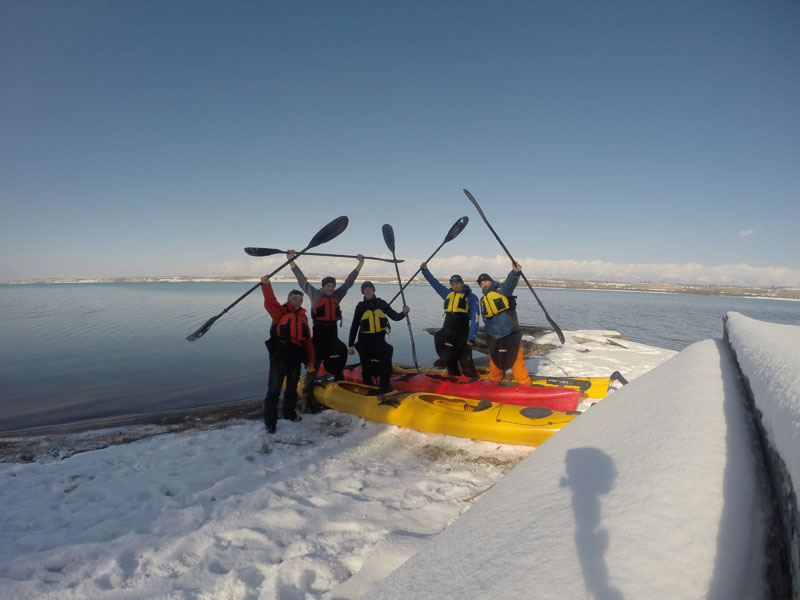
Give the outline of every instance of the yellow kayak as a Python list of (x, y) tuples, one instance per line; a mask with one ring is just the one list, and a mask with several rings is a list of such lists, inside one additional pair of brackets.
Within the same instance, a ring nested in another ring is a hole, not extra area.
[[(562, 376), (554, 377), (531, 375), (532, 385), (552, 387), (562, 387), (577, 390), (592, 399), (606, 398), (611, 382), (617, 380), (624, 384), (628, 383), (617, 370), (609, 377), (576, 377)], [(393, 364), (394, 373), (417, 373), (416, 368), (408, 366)], [(447, 370), (437, 367), (421, 367), (420, 371), (426, 373), (443, 373)], [(476, 367), (477, 375), (483, 379), (488, 378), (489, 368)]]
[(578, 416), (577, 412), (559, 412), (539, 407), (526, 407), (491, 403), (485, 400), (480, 401), (426, 393), (410, 393), (394, 391), (376, 396), (376, 388), (355, 383), (343, 382), (330, 382), (323, 385), (316, 384), (314, 395), (316, 401), (330, 408), (362, 417), (371, 420), (431, 433), (436, 433), (491, 442), (538, 446)]

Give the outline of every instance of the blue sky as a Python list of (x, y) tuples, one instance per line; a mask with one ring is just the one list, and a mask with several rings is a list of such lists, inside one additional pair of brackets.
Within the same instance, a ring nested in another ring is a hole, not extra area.
[[(437, 255), (442, 270), (507, 269), (503, 252), (461, 190), (471, 189), (499, 234), (530, 276), (699, 281), (800, 287), (800, 4), (788, 1), (665, 2), (58, 2), (0, 0), (0, 191), (2, 204), (0, 281), (38, 278), (192, 274), (203, 275), (262, 272), (272, 263), (246, 257), (243, 246), (303, 247), (320, 227), (341, 213), (350, 216), (348, 231), (324, 248), (332, 252), (386, 255), (380, 225), (393, 224), (398, 253), (412, 270), (435, 249), (458, 216), (470, 216), (470, 227)], [(310, 258), (307, 269), (320, 272), (338, 265)]]

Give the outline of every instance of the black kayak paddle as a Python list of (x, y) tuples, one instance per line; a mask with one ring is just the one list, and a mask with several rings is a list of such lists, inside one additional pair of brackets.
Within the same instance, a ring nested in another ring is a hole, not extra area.
[[(273, 248), (251, 247), (245, 247), (244, 250), (249, 256), (260, 257), (269, 256), (277, 254), (286, 254), (288, 251)], [(341, 258), (358, 258), (357, 255), (334, 254), (328, 253), (305, 252), (306, 256), (338, 257)], [(364, 256), (364, 260), (372, 260), (392, 263), (393, 262), (405, 262), (401, 259), (393, 259), (377, 257)]]
[[(393, 229), (390, 224), (384, 224), (382, 227), (383, 236), (387, 246), (392, 254), (393, 258), (396, 258), (395, 253), (395, 239)], [(415, 345), (412, 328), (408, 314), (406, 314), (406, 319), (408, 326), (412, 350), (412, 356), (417, 372), (421, 371), (420, 370), (417, 359)], [(402, 283), (397, 263), (395, 263), (395, 268), (400, 289), (400, 294), (402, 297), (403, 305), (406, 306)]]
[[(348, 216), (340, 216), (335, 219), (320, 229), (305, 248), (295, 254), (295, 257), (301, 255), (307, 250), (330, 241), (338, 236), (347, 228), (349, 221)], [(211, 318), (207, 321), (196, 331), (186, 338), (188, 342), (193, 342), (204, 336), (215, 322), (248, 295), (261, 286), (260, 282), (251, 288), (230, 305), (217, 315)], [(267, 276), (270, 278), (291, 262), (287, 260), (271, 273)]]
[[(436, 249), (425, 262), (429, 262), (445, 244), (452, 240), (460, 234), (467, 225), (469, 221), (468, 216), (463, 216), (455, 222), (446, 235), (444, 240)], [(401, 295), (403, 291), (414, 279), (422, 270), (418, 268), (405, 284), (402, 285), (400, 290), (389, 302), (390, 305), (397, 297)]]
[[(480, 215), (501, 246), (513, 263), (517, 263), (488, 220), (474, 196), (466, 189), (463, 190), (467, 197), (477, 210)], [(565, 342), (565, 338), (559, 326), (553, 320), (550, 316), (533, 288), (523, 273), (520, 270), (520, 275), (530, 289), (539, 305), (543, 311), (546, 318), (549, 323), (553, 328), (558, 336), (562, 344)]]

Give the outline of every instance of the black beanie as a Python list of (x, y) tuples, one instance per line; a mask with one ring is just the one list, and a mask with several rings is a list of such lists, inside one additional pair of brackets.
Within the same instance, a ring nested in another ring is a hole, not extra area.
[(493, 281), (492, 277), (486, 273), (482, 273), (478, 276), (477, 280), (478, 284), (480, 284), (484, 281)]
[(335, 285), (336, 281), (334, 277), (330, 276), (326, 276), (321, 280), (321, 284), (323, 288), (326, 284), (331, 283)]
[(450, 281), (449, 279), (450, 284), (457, 283), (464, 283), (463, 279), (459, 274), (455, 274), (450, 277)]
[(361, 285), (361, 290), (362, 294), (367, 287), (372, 288), (374, 292), (375, 291), (375, 287), (373, 283), (370, 281), (364, 281)]

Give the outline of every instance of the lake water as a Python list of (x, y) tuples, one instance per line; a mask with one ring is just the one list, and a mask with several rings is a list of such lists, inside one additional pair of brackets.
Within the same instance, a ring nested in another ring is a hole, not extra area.
[[(162, 283), (0, 285), (0, 431), (202, 406), (264, 397), (269, 360), (264, 345), (270, 323), (258, 289), (216, 322), (205, 336), (192, 344), (184, 339), (246, 291), (253, 283), (185, 283)], [(678, 350), (702, 339), (721, 337), (723, 313), (733, 310), (760, 320), (800, 325), (800, 303), (774, 300), (651, 293), (537, 289), (540, 298), (561, 329), (612, 329), (638, 342)], [(428, 285), (416, 285), (405, 288), (419, 364), (429, 364), (436, 358), (431, 336), (422, 329), (442, 324), (441, 300)], [(518, 288), (520, 322), (535, 325), (547, 325), (540, 309), (526, 288)], [(395, 361), (412, 364), (411, 347), (406, 323), (394, 324), (389, 340), (395, 348)], [(360, 296), (356, 286), (342, 304), (345, 320), (339, 336), (346, 342), (353, 311)], [(377, 285), (377, 295), (388, 300), (397, 292), (397, 285)], [(295, 283), (275, 283), (276, 295), (282, 300)]]

